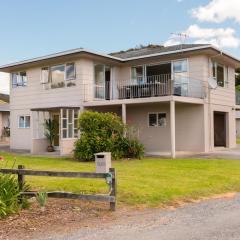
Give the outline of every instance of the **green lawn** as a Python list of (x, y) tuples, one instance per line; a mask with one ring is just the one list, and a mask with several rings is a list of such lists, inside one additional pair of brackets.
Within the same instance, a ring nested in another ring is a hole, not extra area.
[(239, 144), (240, 144), (240, 138), (237, 138), (236, 143)]
[[(234, 160), (223, 160), (177, 159), (178, 160), (146, 158), (142, 160), (129, 160), (115, 161), (113, 164), (117, 170), (118, 176), (118, 201), (123, 204), (143, 204), (147, 206), (154, 206), (171, 203), (177, 200), (184, 200), (197, 198), (225, 192), (236, 191), (240, 191), (240, 161)], [(104, 180), (69, 179), (41, 177), (27, 177), (27, 182), (31, 184), (32, 189), (51, 190), (63, 190), (77, 192), (96, 192), (103, 193), (107, 191), (106, 185)], [(68, 159), (63, 159), (40, 157), (18, 156), (16, 165), (22, 164), (31, 169), (54, 170), (91, 171), (95, 170), (94, 163), (83, 163)], [(0, 153), (0, 155), (5, 156), (5, 160), (8, 159), (8, 166), (11, 167), (13, 163), (14, 155), (4, 153)]]

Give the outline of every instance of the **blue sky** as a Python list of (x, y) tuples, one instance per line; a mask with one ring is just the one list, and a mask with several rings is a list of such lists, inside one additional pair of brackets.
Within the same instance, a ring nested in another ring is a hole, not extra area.
[[(172, 36), (171, 33), (176, 32), (186, 32), (189, 36), (186, 40), (187, 43), (194, 42), (205, 42), (207, 41), (218, 44), (221, 48), (231, 52), (235, 56), (240, 57), (240, 31), (238, 30), (240, 26), (240, 20), (236, 14), (233, 14), (231, 8), (240, 12), (240, 0), (169, 0), (123, 0), (119, 1), (113, 0), (44, 0), (38, 1), (26, 0), (22, 1), (16, 0), (0, 0), (0, 27), (1, 31), (0, 38), (0, 64), (4, 64), (20, 60), (74, 48), (82, 47), (98, 51), (106, 52), (116, 51), (133, 47), (140, 44), (146, 44), (150, 43), (161, 44), (173, 44), (179, 42), (179, 38)], [(228, 11), (229, 15), (225, 16), (221, 8), (223, 8)], [(235, 6), (230, 6), (229, 2), (235, 2)], [(213, 13), (219, 8), (219, 12)], [(203, 6), (202, 10), (198, 7)], [(215, 14), (218, 18), (214, 19)], [(212, 6), (208, 4), (216, 4)]]

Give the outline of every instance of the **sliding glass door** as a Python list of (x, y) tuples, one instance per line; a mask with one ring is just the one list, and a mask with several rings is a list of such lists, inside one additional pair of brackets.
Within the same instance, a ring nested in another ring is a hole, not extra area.
[(108, 66), (101, 64), (96, 64), (94, 70), (95, 74), (94, 93), (94, 97), (98, 99), (103, 99), (108, 100), (110, 99), (111, 75), (111, 68)]

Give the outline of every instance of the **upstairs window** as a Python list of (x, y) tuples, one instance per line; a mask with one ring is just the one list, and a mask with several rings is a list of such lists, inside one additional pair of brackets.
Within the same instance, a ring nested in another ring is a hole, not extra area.
[(49, 68), (48, 67), (44, 67), (43, 69), (42, 67), (41, 76), (41, 82), (42, 84), (46, 84), (49, 83)]
[(173, 71), (174, 73), (178, 73), (187, 72), (187, 60), (179, 60), (177, 61), (173, 61)]
[(65, 79), (65, 65), (55, 65), (57, 66), (53, 66), (50, 68), (51, 76), (51, 88), (57, 88), (64, 87), (65, 85), (64, 81)]
[[(76, 77), (75, 63), (65, 63), (67, 64), (63, 64), (47, 67), (43, 67), (41, 70), (41, 83), (44, 84), (44, 88), (46, 89), (53, 88), (61, 88), (66, 86), (68, 86), (66, 87), (75, 86), (75, 83), (70, 80), (74, 80)], [(70, 81), (68, 82), (66, 84), (66, 81)]]
[(145, 66), (135, 66), (137, 67), (132, 67), (131, 70), (131, 77), (132, 81), (133, 81), (138, 84), (144, 83), (145, 77)]
[(25, 71), (20, 72), (14, 73), (11, 74), (12, 86), (13, 88), (27, 86), (27, 75)]
[(212, 65), (212, 74), (214, 79), (216, 79), (217, 83), (218, 86), (223, 87), (225, 86), (225, 68), (224, 66), (219, 64), (215, 62), (213, 62)]
[(74, 63), (67, 63), (66, 66), (66, 71), (65, 76), (66, 74), (66, 80), (71, 80), (76, 78), (75, 65)]

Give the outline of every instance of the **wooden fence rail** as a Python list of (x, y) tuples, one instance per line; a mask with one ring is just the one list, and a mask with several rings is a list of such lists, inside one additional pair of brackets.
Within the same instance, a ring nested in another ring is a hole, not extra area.
[[(57, 198), (81, 199), (109, 202), (110, 204), (110, 210), (115, 211), (116, 209), (116, 197), (117, 193), (116, 188), (116, 172), (114, 168), (110, 168), (108, 173), (83, 172), (75, 172), (53, 171), (49, 171), (35, 170), (25, 169), (24, 165), (19, 165), (17, 169), (0, 169), (0, 173), (5, 174), (18, 174), (18, 182), (20, 190), (22, 190), (25, 183), (25, 176), (40, 176), (55, 177), (78, 178), (91, 178), (100, 179), (98, 178), (106, 179), (106, 181), (109, 186), (110, 190), (109, 194), (78, 194), (66, 192), (60, 192), (56, 191), (52, 192), (47, 192), (48, 197)], [(35, 191), (29, 191), (27, 192), (21, 192), (22, 195), (29, 196), (36, 196), (37, 192)]]

